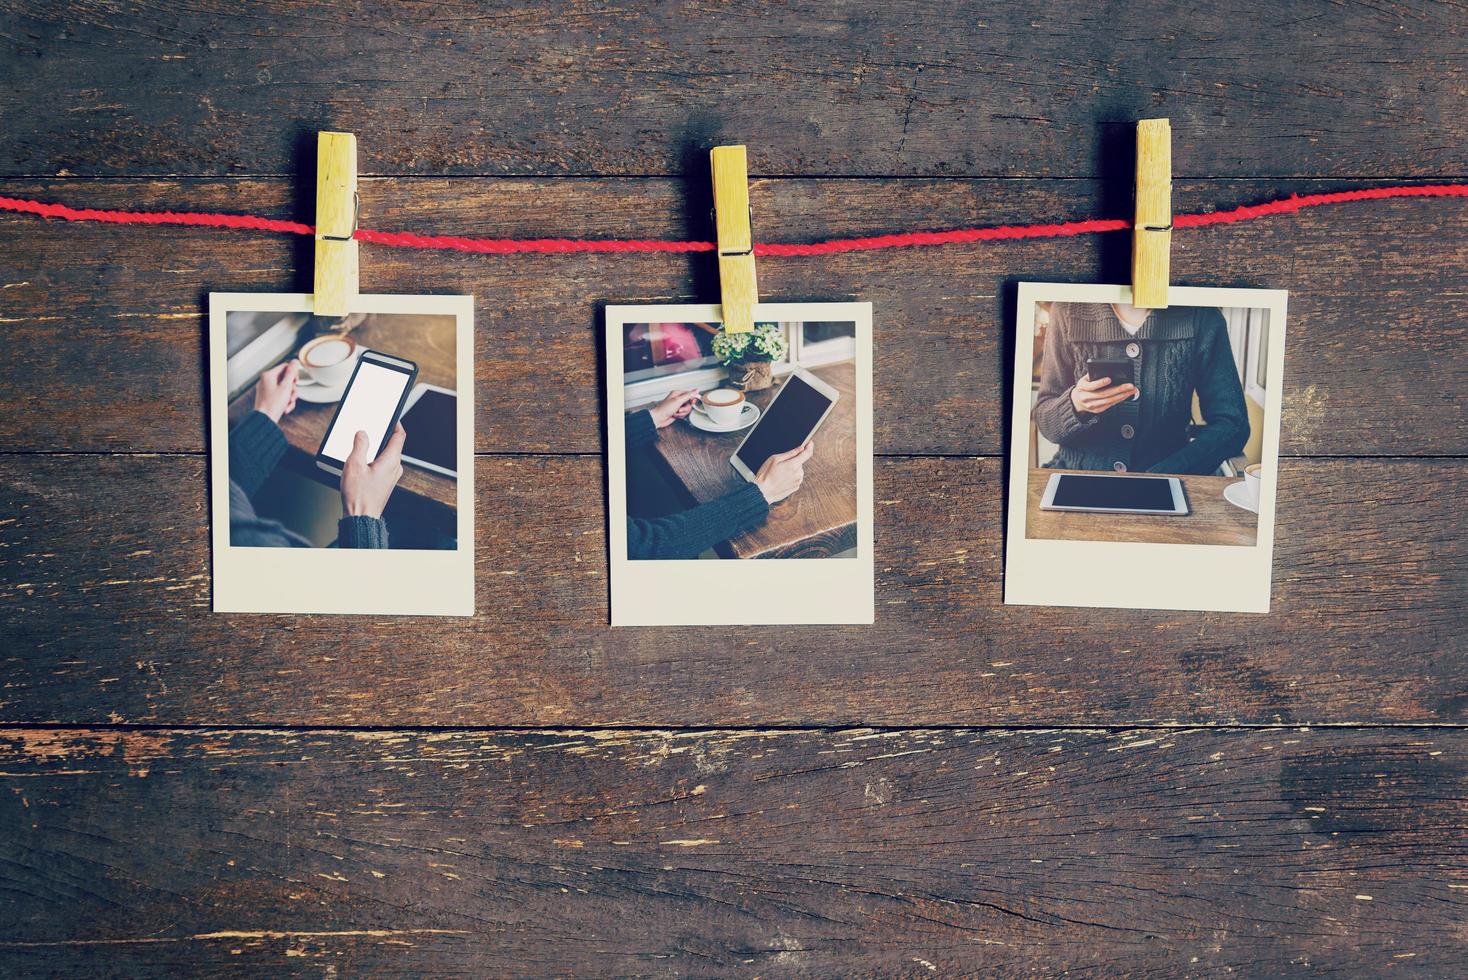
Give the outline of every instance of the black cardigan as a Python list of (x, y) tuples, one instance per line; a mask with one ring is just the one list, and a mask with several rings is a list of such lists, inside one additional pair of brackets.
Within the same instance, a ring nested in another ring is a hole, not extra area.
[[(758, 486), (750, 483), (727, 495), (676, 514), (654, 519), (627, 518), (628, 559), (636, 560), (663, 559), (694, 559), (711, 547), (763, 522), (768, 515), (769, 506)], [(649, 448), (657, 440), (657, 430), (648, 411), (644, 410), (625, 415), (625, 446), (629, 461), (634, 452)]]
[[(1040, 388), (1033, 413), (1040, 432), (1061, 448), (1048, 467), (1085, 470), (1132, 471), (1205, 475), (1215, 473), (1222, 462), (1240, 453), (1250, 433), (1248, 414), (1222, 314), (1213, 308), (1177, 307), (1151, 312), (1134, 337), (1122, 327), (1110, 304), (1054, 303), (1046, 330)], [(1101, 414), (1077, 412), (1071, 400), (1071, 389), (1086, 373), (1085, 358), (1131, 359), (1140, 397), (1113, 406)], [(1196, 391), (1205, 424), (1190, 441), (1193, 396)]]

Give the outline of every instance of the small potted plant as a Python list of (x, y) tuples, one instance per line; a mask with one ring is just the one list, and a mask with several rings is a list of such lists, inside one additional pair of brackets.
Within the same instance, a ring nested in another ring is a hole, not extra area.
[(783, 358), (787, 352), (787, 344), (782, 331), (776, 323), (757, 323), (752, 331), (732, 334), (722, 330), (712, 340), (712, 351), (730, 370), (730, 377), (735, 386), (747, 391), (767, 390), (772, 384), (772, 362)]

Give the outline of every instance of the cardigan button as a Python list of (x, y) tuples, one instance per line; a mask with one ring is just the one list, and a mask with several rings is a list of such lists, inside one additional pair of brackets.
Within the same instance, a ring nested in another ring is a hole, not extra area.
[(1129, 424), (1125, 424), (1121, 427), (1120, 432), (1121, 436), (1125, 439), (1132, 439), (1135, 435), (1135, 428)]
[(1119, 473), (1123, 473), (1127, 471), (1127, 467), (1124, 462), (1117, 460), (1112, 465), (1113, 470)]
[(1141, 352), (1139, 344), (1132, 342), (1127, 344), (1125, 351), (1128, 357), (1135, 359), (1139, 357)]

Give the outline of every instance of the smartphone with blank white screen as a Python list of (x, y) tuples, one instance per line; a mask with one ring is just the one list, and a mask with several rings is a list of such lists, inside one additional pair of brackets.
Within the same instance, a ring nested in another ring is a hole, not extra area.
[(372, 449), (368, 462), (374, 461), (389, 439), (418, 373), (417, 363), (368, 349), (360, 357), (317, 453), (316, 462), (321, 469), (340, 475), (353, 446), (356, 432), (365, 431)]
[(401, 421), (406, 431), (406, 441), (403, 452), (404, 462), (450, 477), (457, 478), (457, 418), (458, 408), (456, 391), (421, 381), (411, 390)]
[(1129, 475), (1056, 473), (1049, 478), (1040, 506), (1043, 510), (1182, 516), (1190, 512), (1181, 482), (1177, 477)]
[(760, 469), (771, 456), (789, 451), (807, 443), (827, 417), (839, 399), (837, 390), (806, 371), (797, 369), (787, 378), (779, 391), (731, 458), (731, 465), (748, 481), (753, 482)]

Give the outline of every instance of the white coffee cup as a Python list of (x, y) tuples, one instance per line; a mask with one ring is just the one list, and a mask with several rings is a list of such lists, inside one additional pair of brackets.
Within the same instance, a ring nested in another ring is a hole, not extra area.
[(737, 421), (742, 413), (745, 401), (745, 393), (736, 389), (726, 388), (719, 388), (704, 393), (697, 408), (701, 412), (712, 422), (718, 425), (729, 425)]
[(297, 355), (301, 363), (300, 382), (331, 387), (348, 380), (354, 365), (359, 345), (350, 337), (343, 334), (325, 334), (314, 338), (301, 347)]
[(1245, 495), (1251, 506), (1257, 510), (1261, 495), (1262, 470), (1259, 462), (1245, 466), (1244, 477)]

